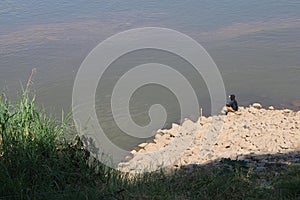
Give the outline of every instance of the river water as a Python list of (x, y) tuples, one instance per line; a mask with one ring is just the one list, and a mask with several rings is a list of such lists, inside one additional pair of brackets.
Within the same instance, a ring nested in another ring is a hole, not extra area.
[[(25, 85), (32, 69), (36, 67), (36, 72), (30, 88), (35, 91), (38, 104), (51, 112), (59, 114), (63, 108), (66, 113), (71, 110), (73, 80), (83, 60), (96, 45), (108, 37), (121, 31), (141, 27), (153, 26), (174, 29), (190, 36), (204, 46), (219, 68), (228, 94), (235, 93), (240, 105), (247, 105), (254, 102), (260, 102), (265, 106), (272, 105), (279, 108), (286, 107), (299, 110), (300, 89), (300, 2), (296, 0), (255, 0), (251, 1), (235, 0), (208, 1), (190, 0), (182, 1), (172, 0), (156, 1), (130, 0), (91, 1), (75, 0), (71, 1), (59, 0), (48, 1), (20, 0), (2, 0), (0, 6), (0, 87), (5, 89), (8, 94), (13, 97), (20, 88), (20, 82)], [(131, 106), (131, 111), (136, 121), (142, 124), (148, 124), (148, 116), (149, 102), (144, 102), (151, 96), (158, 96), (154, 103), (161, 101), (169, 109), (168, 123), (178, 121), (178, 105), (176, 101), (172, 101), (173, 96), (164, 90), (150, 88), (136, 95), (136, 99)], [(112, 132), (110, 136), (116, 142), (127, 148), (141, 141), (129, 139), (116, 133), (119, 132), (106, 109), (109, 105), (109, 100), (105, 103), (97, 101), (96, 108), (99, 118), (106, 130)], [(199, 101), (205, 115), (210, 115), (210, 98), (204, 83), (201, 79)], [(122, 63), (134, 63), (138, 56), (144, 57), (142, 51), (140, 55), (132, 56)], [(121, 75), (108, 74), (107, 83), (116, 79)], [(185, 74), (193, 80), (193, 73), (187, 69)], [(154, 52), (150, 52), (150, 55), (168, 57)], [(185, 71), (185, 67), (183, 63), (181, 70)], [(152, 95), (151, 90), (159, 93)], [(147, 51), (144, 55), (149, 55)]]

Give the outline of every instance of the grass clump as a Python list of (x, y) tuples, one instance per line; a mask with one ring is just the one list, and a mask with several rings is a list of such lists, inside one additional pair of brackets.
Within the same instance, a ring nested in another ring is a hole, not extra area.
[[(89, 168), (87, 162), (88, 156), (88, 152), (83, 150), (79, 140), (69, 142), (63, 139), (68, 126), (65, 122), (58, 122), (53, 119), (46, 116), (43, 112), (39, 111), (36, 107), (34, 97), (31, 101), (26, 92), (16, 103), (10, 103), (4, 94), (0, 98), (0, 193), (0, 197), (7, 198), (17, 198), (25, 199), (49, 197), (58, 198), (66, 195), (76, 198), (80, 197), (97, 195), (104, 187), (108, 180), (107, 174), (111, 172), (104, 166), (98, 167), (97, 174), (92, 164)], [(104, 176), (98, 176), (100, 172)]]

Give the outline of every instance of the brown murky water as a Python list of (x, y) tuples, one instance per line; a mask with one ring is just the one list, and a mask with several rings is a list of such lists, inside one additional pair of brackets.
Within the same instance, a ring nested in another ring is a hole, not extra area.
[[(240, 104), (245, 105), (255, 102), (259, 102), (266, 106), (273, 105), (278, 108), (287, 107), (299, 110), (300, 90), (300, 2), (291, 0), (285, 1), (228, 1), (216, 2), (192, 0), (188, 1), (127, 1), (115, 0), (98, 3), (93, 1), (88, 3), (78, 0), (70, 2), (54, 0), (50, 2), (22, 1), (5, 0), (0, 2), (0, 87), (5, 89), (10, 96), (15, 96), (17, 90), (20, 90), (20, 82), (25, 84), (33, 67), (37, 69), (31, 88), (36, 91), (38, 104), (44, 107), (60, 116), (61, 110), (70, 111), (73, 82), (77, 71), (82, 61), (95, 46), (106, 38), (121, 31), (133, 28), (149, 26), (156, 26), (174, 29), (185, 33), (203, 45), (215, 61), (223, 77), (227, 93), (235, 93)], [(131, 108), (133, 116), (142, 123), (148, 121), (146, 100), (151, 88), (138, 95)], [(205, 114), (210, 115), (210, 98), (204, 82), (199, 80), (199, 100)], [(165, 96), (161, 101), (168, 102), (170, 109), (169, 116), (169, 122), (178, 120), (178, 113), (176, 101), (172, 101), (173, 96)], [(108, 129), (114, 130), (110, 121), (110, 116), (105, 116), (105, 109), (110, 105), (105, 105), (98, 101), (96, 110), (100, 113), (104, 113), (102, 117)], [(107, 77), (107, 84), (119, 77), (112, 72), (111, 77)], [(122, 62), (129, 63), (134, 63), (136, 57), (130, 57)], [(155, 90), (158, 96), (163, 96), (167, 92)], [(193, 77), (192, 72), (186, 71), (193, 80), (200, 77)]]

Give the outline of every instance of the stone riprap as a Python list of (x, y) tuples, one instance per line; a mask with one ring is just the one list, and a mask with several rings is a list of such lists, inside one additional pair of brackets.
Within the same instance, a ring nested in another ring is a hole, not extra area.
[(196, 123), (186, 119), (181, 125), (173, 124), (171, 129), (165, 130), (158, 130), (156, 135), (152, 143), (144, 143), (138, 146), (141, 148), (137, 151), (133, 149), (129, 160), (118, 165), (122, 171), (135, 172), (152, 171), (164, 167), (178, 167), (193, 164), (204, 164), (225, 158), (247, 160), (254, 156), (265, 155), (285, 154), (291, 152), (296, 152), (300, 150), (300, 111), (296, 112), (288, 109), (281, 110), (277, 110), (272, 107), (264, 109), (260, 104), (256, 103), (246, 108), (240, 107), (239, 114), (229, 113), (226, 115), (222, 115), (210, 117), (200, 117)]

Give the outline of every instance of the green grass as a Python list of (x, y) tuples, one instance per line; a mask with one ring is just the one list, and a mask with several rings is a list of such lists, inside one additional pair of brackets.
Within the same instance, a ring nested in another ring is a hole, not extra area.
[[(180, 169), (172, 173), (163, 172), (147, 173), (129, 178), (128, 175), (107, 167), (99, 162), (88, 163), (89, 154), (83, 147), (78, 138), (70, 141), (64, 139), (66, 135), (72, 135), (72, 124), (68, 121), (57, 121), (53, 118), (47, 116), (45, 112), (37, 109), (34, 98), (29, 98), (26, 92), (14, 103), (10, 101), (3, 94), (0, 99), (0, 199), (295, 199), (300, 198), (300, 168), (296, 166), (284, 170), (280, 169), (256, 173), (251, 173), (253, 169), (247, 167), (242, 163), (235, 161), (226, 162), (221, 167), (213, 168), (197, 167), (193, 170)], [(264, 184), (261, 180), (266, 180), (272, 184)], [(274, 173), (280, 174), (274, 177)]]
[[(86, 161), (88, 152), (83, 151), (78, 141), (68, 142), (62, 139), (66, 130), (68, 130), (67, 124), (63, 122), (58, 122), (53, 119), (49, 118), (36, 108), (34, 100), (30, 100), (26, 94), (15, 104), (10, 103), (5, 97), (1, 96), (0, 111), (0, 131), (1, 135), (0, 154), (0, 196), (4, 197), (21, 198), (40, 198), (52, 196), (55, 197), (69, 195), (76, 197), (90, 196), (92, 194), (96, 195), (101, 189), (105, 188), (110, 177), (111, 170), (102, 165), (99, 172), (103, 176), (98, 176), (93, 167), (87, 167)], [(116, 175), (119, 173), (111, 173)]]

